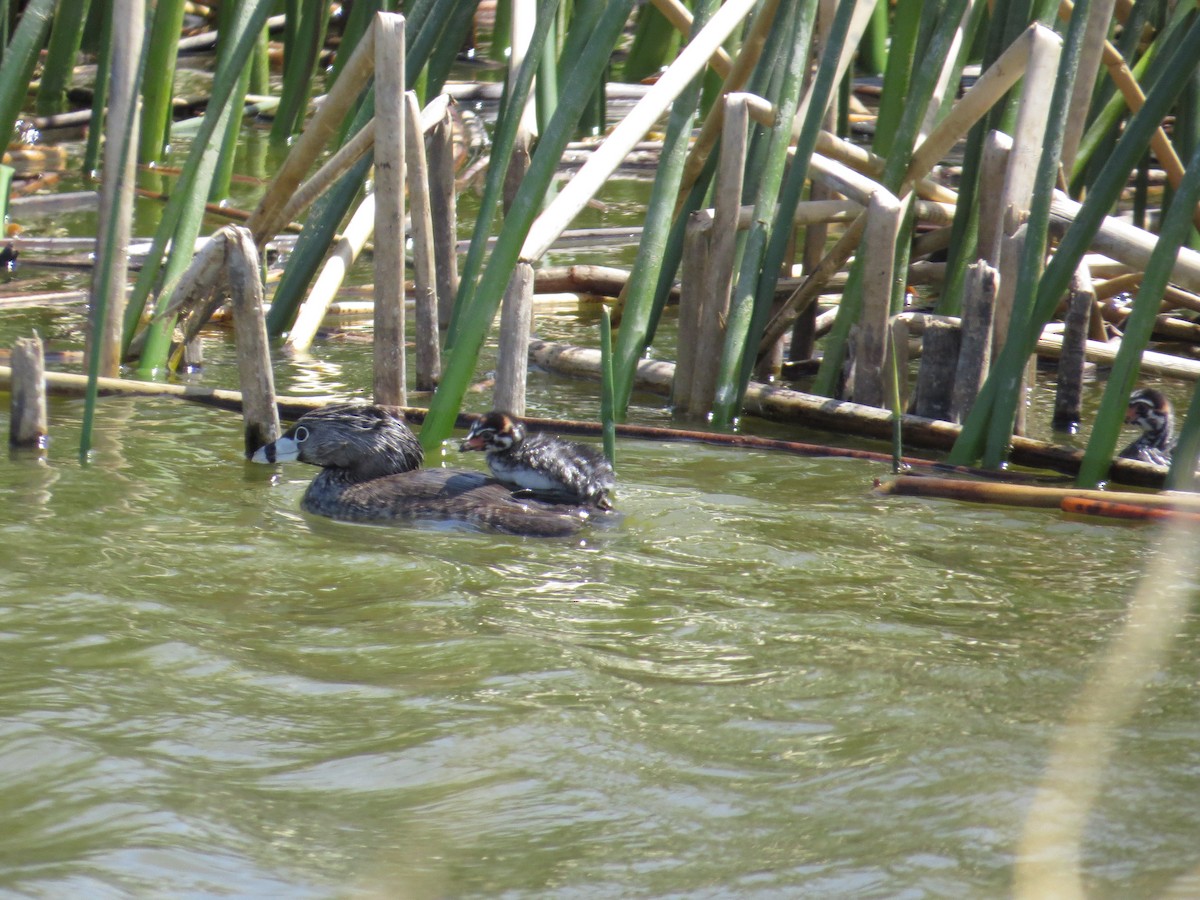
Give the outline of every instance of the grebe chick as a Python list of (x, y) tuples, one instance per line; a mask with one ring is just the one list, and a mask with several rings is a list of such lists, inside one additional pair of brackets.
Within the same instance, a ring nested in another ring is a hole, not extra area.
[(523, 422), (506, 413), (494, 410), (476, 420), (460, 446), (461, 451), (484, 450), (493, 477), (537, 495), (586, 503), (602, 509), (611, 509), (615, 478), (612, 466), (598, 448), (540, 433), (528, 435)]
[(1173, 410), (1170, 402), (1162, 392), (1152, 388), (1142, 388), (1133, 392), (1130, 398), (1124, 422), (1140, 427), (1144, 432), (1121, 452), (1120, 457), (1136, 459), (1162, 466), (1170, 466), (1174, 446), (1173, 427)]

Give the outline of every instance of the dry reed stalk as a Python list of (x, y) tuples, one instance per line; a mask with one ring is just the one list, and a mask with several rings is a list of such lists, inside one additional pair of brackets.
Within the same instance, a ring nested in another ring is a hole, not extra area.
[[(128, 286), (128, 250), (136, 184), (135, 173), (140, 107), (138, 92), (138, 61), (141, 57), (144, 33), (141, 27), (117, 28), (113, 30), (108, 110), (105, 126), (106, 135), (95, 247), (99, 253), (107, 253), (107, 258), (93, 269), (90, 302), (90, 326), (87, 333), (87, 353), (97, 355), (96, 374), (112, 377), (119, 376)], [(145, 0), (121, 0), (108, 12), (118, 21), (141, 23), (144, 18)]]
[(765, 329), (759, 349), (763, 351), (768, 349), (790, 329), (800, 314), (815, 302), (829, 280), (840, 270), (854, 252), (866, 226), (866, 213), (864, 210), (849, 226), (836, 243), (807, 276), (805, 280), (788, 298), (773, 315)]
[[(852, 144), (826, 131), (819, 132), (815, 148), (816, 152), (842, 163), (871, 178), (878, 179), (882, 176), (886, 162), (883, 158), (860, 146)], [(920, 199), (952, 204), (957, 202), (957, 192), (927, 177), (922, 177), (915, 184), (915, 192)], [(906, 179), (904, 192), (910, 190)]]
[(888, 325), (893, 287), (896, 241), (899, 234), (905, 206), (901, 200), (881, 188), (870, 196), (862, 246), (863, 260), (862, 305), (855, 344), (852, 400), (857, 403), (870, 406), (884, 406), (886, 396), (884, 375), (889, 332)]
[(922, 337), (921, 356), (917, 379), (915, 414), (923, 417), (950, 421), (953, 402), (954, 377), (960, 355), (962, 340), (962, 329), (949, 322), (935, 319), (928, 322)]
[(692, 416), (694, 403), (693, 388), (702, 331), (701, 318), (711, 286), (707, 273), (713, 218), (711, 210), (700, 210), (690, 214), (685, 232), (681, 265), (681, 285), (678, 316), (677, 357), (672, 386), (672, 403), (676, 414)]
[(998, 268), (1000, 239), (1003, 232), (1003, 208), (1000, 204), (1013, 139), (1002, 132), (991, 130), (985, 136), (981, 154), (978, 195), (979, 203), (979, 226), (977, 244), (979, 258), (994, 268)]
[(1091, 490), (1071, 487), (1055, 487), (927, 476), (909, 476), (901, 475), (876, 487), (882, 493), (899, 496), (917, 496), (959, 500), (969, 502), (1036, 508), (1060, 508), (1064, 499), (1070, 499), (1122, 503), (1156, 509), (1200, 512), (1200, 495), (1173, 492), (1145, 493)]
[[(740, 90), (745, 86), (758, 62), (774, 19), (779, 0), (765, 0), (748, 33), (745, 37), (729, 72), (725, 77), (721, 90), (723, 96)], [(693, 143), (684, 166), (676, 209), (677, 214), (705, 164), (722, 131), (725, 108), (724, 103), (714, 103)]]
[[(836, 74), (833, 80), (833, 84), (841, 84), (857, 52), (876, 5), (876, 0), (858, 0), (846, 32), (846, 36), (841, 46), (837, 63)], [(807, 119), (809, 109), (812, 104), (815, 79), (809, 83), (799, 103), (792, 125), (793, 142), (799, 138), (801, 128)], [(828, 19), (832, 24), (832, 13)], [(826, 48), (822, 44), (821, 53)]]
[[(886, 410), (751, 382), (745, 396), (744, 413), (775, 421), (785, 421), (834, 432), (891, 440), (894, 426), (892, 414)], [(596, 350), (534, 340), (530, 344), (530, 360), (549, 371), (576, 377), (599, 378), (600, 352)], [(1071, 475), (1077, 474), (1083, 455), (1080, 451), (1018, 436), (1012, 442), (1012, 460), (1015, 464), (1048, 469)], [(905, 443), (910, 446), (948, 451), (962, 430), (951, 423), (904, 414), (902, 421)], [(1112, 481), (1126, 484), (1161, 488), (1164, 480), (1163, 469), (1131, 459), (1115, 459), (1108, 474)], [(639, 389), (662, 394), (669, 393), (675, 367), (669, 362), (643, 359), (638, 366), (636, 383)], [(0, 385), (3, 381), (3, 372), (0, 368)]]
[[(1144, 271), (1158, 239), (1157, 235), (1110, 216), (1104, 219), (1091, 244), (1091, 250), (1106, 255), (1136, 270)], [(1178, 250), (1170, 277), (1175, 284), (1191, 292), (1200, 292), (1200, 252), (1185, 246)], [(1056, 190), (1051, 210), (1052, 227), (1056, 225), (1064, 226), (1072, 222), (1082, 206)]]
[(436, 255), (436, 282), (439, 328), (448, 327), (458, 286), (457, 225), (454, 148), (452, 121), (448, 103), (429, 132), (428, 160), (430, 191), (430, 207), (434, 233), (434, 244)]
[(1028, 229), (1027, 225), (1022, 222), (1011, 235), (1002, 230), (997, 247), (998, 268), (999, 274), (993, 312), (992, 329), (992, 357), (997, 360), (1008, 336), (1013, 311), (1014, 285), (1020, 275), (1020, 264)]
[(566, 185), (533, 224), (520, 251), (520, 258), (530, 261), (539, 259), (613, 173), (629, 150), (654, 126), (673, 100), (705, 66), (708, 58), (754, 9), (756, 0), (728, 0), (664, 72), (657, 82), (609, 135), (588, 161)]
[[(405, 145), (404, 20), (402, 16), (380, 12), (375, 18), (376, 140), (375, 144), (374, 369), (373, 388), (374, 402), (387, 405), (406, 405), (406, 380), (404, 298)], [(347, 76), (344, 71), (334, 88)]]
[(278, 216), (283, 224), (293, 222), (322, 194), (352, 168), (357, 161), (372, 149), (375, 139), (375, 121), (372, 120), (356, 133), (323, 165), (311, 177), (298, 187)]
[(906, 182), (923, 176), (944, 159), (949, 151), (986, 112), (1002, 99), (1010, 88), (1024, 76), (1035, 46), (1058, 39), (1052, 30), (1036, 24), (1028, 29), (1009, 46), (954, 105), (948, 114), (915, 150), (905, 177)]
[(1089, 515), (1133, 521), (1169, 521), (1195, 523), (1200, 523), (1200, 512), (1185, 512), (1173, 509), (1165, 509), (1140, 503), (1119, 503), (1111, 501), (1072, 497), (1068, 497), (1061, 501), (1060, 508), (1065, 512), (1081, 515)]
[[(361, 202), (329, 254), (298, 313), (284, 344), (284, 354), (295, 356), (307, 353), (325, 316), (342, 286), (347, 272), (370, 240), (374, 230), (375, 212), (375, 195), (370, 193)], [(420, 127), (423, 133), (435, 131), (448, 115), (449, 95), (440, 95), (420, 110)], [(448, 266), (456, 281), (455, 243), (450, 241)], [(453, 216), (453, 193), (447, 210), (442, 210), (435, 220), (444, 224), (446, 215)], [(442, 278), (442, 261), (439, 255), (435, 266), (435, 277)], [(373, 146), (375, 123), (374, 119), (359, 134), (369, 130)], [(436, 255), (439, 240), (435, 236), (434, 243)], [(430, 199), (431, 216), (436, 205)], [(316, 181), (317, 175), (309, 183)]]
[[(691, 11), (677, 0), (651, 0), (652, 5), (666, 18), (668, 22), (686, 38), (691, 34), (693, 19)], [(710, 67), (723, 79), (727, 78), (732, 68), (733, 62), (722, 46), (712, 56), (709, 61)]]
[(1062, 348), (1059, 359), (1054, 410), (1052, 421), (1054, 429), (1065, 430), (1074, 428), (1081, 420), (1081, 400), (1084, 377), (1086, 346), (1090, 314), (1096, 298), (1090, 273), (1086, 262), (1081, 262), (1072, 281), (1065, 314)]
[(259, 256), (251, 232), (243, 226), (230, 227), (225, 245), (225, 255), (234, 315), (239, 376), (243, 405), (245, 454), (248, 458), (260, 447), (277, 439), (281, 433), (274, 388), (270, 349), (263, 309), (263, 287), (260, 275)]
[(438, 322), (437, 259), (431, 209), (429, 177), (419, 101), (415, 92), (409, 91), (404, 95), (408, 118), (405, 129), (407, 182), (411, 208), (411, 236), (413, 247), (415, 326), (415, 388), (420, 391), (434, 390), (440, 374), (440, 342)]
[[(706, 291), (709, 296), (702, 310), (699, 326), (701, 348), (698, 352), (698, 360), (714, 359), (720, 354), (724, 339), (724, 325), (731, 301), (737, 248), (737, 233), (746, 165), (750, 112), (749, 95), (739, 92), (726, 95), (719, 163), (714, 190), (714, 212), (709, 242), (709, 256), (704, 275), (710, 284)], [(691, 407), (694, 414), (703, 415), (710, 411), (713, 401), (711, 390), (706, 391), (709, 373), (696, 370), (701, 380), (692, 384)], [(719, 343), (712, 343), (717, 334), (721, 338)]]
[[(1118, 50), (1108, 40), (1103, 43), (1103, 62), (1110, 77), (1120, 93), (1131, 113), (1136, 113), (1144, 105), (1145, 95), (1135, 77)], [(1161, 125), (1151, 136), (1150, 145), (1171, 186), (1178, 189), (1184, 174), (1184, 165)], [(1070, 0), (1060, 0), (1059, 17), (1065, 19), (1069, 17), (1074, 7)], [(1200, 229), (1200, 205), (1193, 214), (1193, 223)]]
[(375, 195), (371, 194), (365, 197), (356, 210), (323, 265), (307, 297), (301, 306), (283, 347), (284, 353), (289, 356), (305, 355), (310, 348), (321, 324), (341, 286), (350, 267), (366, 245), (373, 233), (375, 216)]
[(327, 96), (293, 144), (288, 155), (254, 211), (248, 224), (260, 249), (286, 221), (282, 214), (315, 159), (337, 132), (345, 115), (369, 80), (376, 59), (375, 42), (379, 19), (363, 35)]
[(496, 370), (493, 406), (519, 416), (524, 415), (526, 404), (527, 362), (532, 316), (534, 277), (532, 265), (520, 260), (515, 266), (502, 301), (500, 316), (499, 344)]
[[(1072, 94), (1062, 142), (1061, 162), (1064, 170), (1069, 173), (1072, 169), (1079, 143), (1083, 133), (1107, 38), (1112, 22), (1115, 0), (1093, 0), (1089, 7), (1085, 34), (1082, 42)], [(1060, 18), (1063, 11), (1060, 7)]]
[[(1176, 378), (1187, 381), (1200, 381), (1200, 361), (1161, 352), (1145, 350), (1141, 358), (1141, 370), (1144, 374)], [(1114, 362), (1118, 350), (1119, 342), (1088, 340), (1085, 346), (1086, 360), (1107, 366)], [(1038, 355), (1056, 359), (1061, 355), (1063, 340), (1061, 334), (1054, 331), (1048, 326), (1037, 341), (1036, 350)], [(931, 317), (923, 313), (906, 312), (899, 315), (907, 320), (915, 333), (921, 333), (923, 322)], [(943, 317), (949, 320), (958, 321), (952, 317)]]
[(974, 402), (990, 364), (991, 352), (992, 315), (998, 272), (982, 260), (967, 267), (964, 291), (960, 348), (958, 362), (954, 375), (949, 420), (959, 423), (966, 416)]
[[(704, 221), (703, 216), (692, 214), (698, 233), (707, 228), (700, 239), (705, 243), (706, 261), (696, 274), (703, 280), (699, 288), (699, 305), (697, 313), (697, 329), (696, 344), (690, 382), (688, 413), (692, 418), (705, 418), (712, 409), (718, 374), (716, 362), (724, 345), (726, 333), (726, 318), (730, 296), (728, 287), (722, 290), (715, 277), (716, 262), (712, 252), (712, 246), (716, 239), (715, 220)], [(693, 254), (701, 248), (695, 247)]]
[(44, 452), (48, 443), (48, 423), (45, 381), (44, 352), (42, 341), (35, 330), (31, 338), (18, 338), (13, 346), (11, 357), (11, 381), (9, 445), (15, 448), (30, 448)]
[[(1062, 49), (1062, 39), (1051, 30), (1038, 26), (1029, 29), (1033, 34), (1024, 79), (1025, 88), (1021, 94), (999, 202), (1003, 234), (1013, 235), (1030, 208), (1038, 163), (1042, 155), (1052, 91), (1047, 88), (1055, 82)], [(991, 260), (1000, 260), (1000, 233), (992, 235), (993, 244), (983, 248), (982, 256)], [(1005, 293), (1015, 287), (1015, 278), (1006, 290), (1003, 272), (998, 300), (1005, 303)], [(1007, 299), (1011, 305), (1011, 292)]]

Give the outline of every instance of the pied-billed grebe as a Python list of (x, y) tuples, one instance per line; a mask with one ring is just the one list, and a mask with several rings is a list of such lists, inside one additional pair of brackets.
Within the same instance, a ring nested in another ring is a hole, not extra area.
[(264, 463), (298, 460), (323, 468), (307, 489), (301, 504), (304, 511), (340, 520), (363, 522), (404, 521), (462, 521), (509, 534), (537, 536), (564, 536), (578, 533), (589, 514), (581, 506), (515, 498), (507, 486), (480, 473), (464, 470), (422, 469), (423, 453), (420, 443), (404, 421), (401, 411), (381, 406), (335, 404), (305, 414), (279, 439), (258, 449), (251, 459)]
[(507, 413), (492, 411), (476, 420), (460, 446), (461, 451), (484, 450), (490, 470), (496, 478), (541, 496), (591, 504), (602, 509), (612, 509), (611, 495), (616, 483), (612, 466), (598, 448), (539, 433), (527, 437), (524, 424)]
[(1174, 447), (1173, 428), (1173, 410), (1170, 402), (1162, 392), (1152, 388), (1142, 388), (1135, 391), (1130, 398), (1124, 422), (1140, 427), (1144, 432), (1121, 452), (1120, 457), (1136, 459), (1162, 466), (1170, 466)]

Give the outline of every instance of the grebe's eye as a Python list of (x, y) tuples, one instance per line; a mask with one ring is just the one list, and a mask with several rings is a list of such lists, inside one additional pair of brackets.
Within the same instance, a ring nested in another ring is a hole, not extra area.
[(293, 439), (298, 443), (304, 443), (309, 438), (310, 434), (309, 429), (306, 427), (301, 425), (294, 428)]

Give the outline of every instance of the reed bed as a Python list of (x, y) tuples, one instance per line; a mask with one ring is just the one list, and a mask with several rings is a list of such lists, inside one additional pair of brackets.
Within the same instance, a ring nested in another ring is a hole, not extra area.
[[(448, 438), (503, 306), (498, 403), (523, 408), (530, 296), (546, 251), (635, 149), (664, 128), (636, 258), (613, 301), (611, 415), (627, 417), (636, 373), (681, 282), (679, 363), (672, 389), (676, 416), (723, 431), (740, 422), (750, 384), (804, 368), (817, 374), (794, 385), (816, 395), (899, 411), (923, 410), (963, 425), (949, 453), (952, 462), (1000, 467), (1023, 430), (1030, 360), (1057, 339), (1064, 358), (1058, 424), (1076, 419), (1083, 361), (1102, 337), (1119, 350), (1078, 478), (1089, 487), (1108, 477), (1126, 397), (1141, 376), (1164, 370), (1148, 347), (1157, 335), (1189, 339), (1200, 299), (1195, 252), (1198, 111), (1188, 63), (1200, 49), (1200, 20), (1185, 4), (1154, 20), (1140, 6), (1088, 0), (989, 6), (976, 0), (800, 3), (796, 0), (656, 1), (631, 17), (632, 4), (502, 3), (493, 23), (469, 0), (417, 0), (404, 6), (398, 53), (379, 55), (380, 4), (355, 3), (346, 19), (330, 22), (325, 5), (295, 1), (269, 22), (270, 3), (225, 4), (187, 30), (217, 29), (214, 87), (193, 138), (123, 312), (128, 202), (116, 199), (135, 179), (113, 164), (157, 157), (174, 129), (170, 79), (142, 75), (174, 72), (185, 15), (183, 3), (87, 8), (31, 2), (15, 23), (0, 84), (0, 124), (16, 123), (42, 46), (48, 46), (35, 95), (39, 114), (60, 112), (79, 53), (98, 54), (97, 100), (107, 100), (103, 216), (87, 353), (93, 377), (128, 369), (163, 378), (180, 358), (180, 313), (194, 336), (196, 312), (176, 298), (209, 209), (226, 194), (247, 90), (262, 91), (269, 39), (282, 46), (281, 85), (275, 104), (271, 133), (287, 154), (247, 224), (260, 253), (283, 228), (301, 222), (301, 237), (277, 283), (266, 320), (268, 334), (293, 354), (306, 352), (346, 270), (366, 251), (376, 268), (376, 397), (404, 403), (403, 249), (410, 236), (418, 328), (416, 387), (433, 392), (421, 439), (428, 450)], [(451, 248), (457, 188), (448, 153), (446, 78), (472, 27), (493, 27), (489, 44), (509, 59), (473, 236), (461, 263)], [(584, 165), (555, 189), (567, 143), (595, 129), (591, 117), (614, 71), (655, 82), (601, 140), (586, 144)], [(1146, 159), (1167, 184), (1159, 207), (1140, 204), (1154, 231), (1122, 223), (1120, 201), (1134, 190)], [(909, 311), (912, 284), (922, 284), (925, 304), (946, 318), (914, 332)], [(145, 68), (124, 63), (142, 58), (112, 15), (147, 21)], [(854, 74), (881, 71), (869, 110), (854, 95)], [(222, 293), (216, 283), (186, 287), (207, 312)], [(1131, 286), (1129, 308), (1116, 315), (1107, 299), (1118, 283)], [(1176, 460), (1171, 483), (1183, 486), (1195, 462), (1190, 449)], [(1200, 424), (1189, 414), (1180, 447), (1200, 445)], [(373, 166), (375, 190), (346, 224)], [(510, 174), (528, 145), (527, 169)], [(122, 112), (138, 99), (140, 119)]]

